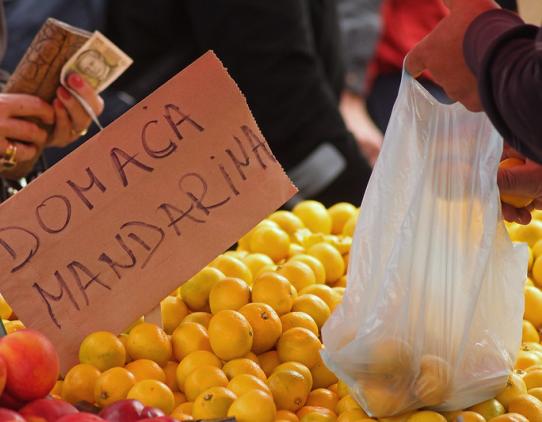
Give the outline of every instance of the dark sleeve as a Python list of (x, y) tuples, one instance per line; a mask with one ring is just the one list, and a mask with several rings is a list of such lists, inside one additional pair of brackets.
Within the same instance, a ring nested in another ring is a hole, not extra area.
[[(186, 3), (193, 32), (201, 50), (213, 49), (241, 88), (262, 130), (280, 161), (287, 167), (300, 160), (318, 144), (348, 135), (338, 109), (338, 97), (331, 84), (328, 72), (318, 50), (318, 38), (324, 41), (329, 36), (339, 36), (339, 34), (326, 34), (326, 28), (337, 27), (336, 22), (325, 22), (326, 17), (335, 18), (335, 14), (326, 9), (334, 1), (317, 0), (191, 0)], [(309, 2), (315, 2), (319, 7), (314, 9)]]
[(479, 92), (484, 109), (495, 126), (510, 145), (526, 156), (542, 164), (542, 29), (533, 25), (527, 25), (515, 14), (501, 10), (491, 10), (480, 15), (469, 26), (464, 39), (464, 50), (465, 60), (478, 79)]

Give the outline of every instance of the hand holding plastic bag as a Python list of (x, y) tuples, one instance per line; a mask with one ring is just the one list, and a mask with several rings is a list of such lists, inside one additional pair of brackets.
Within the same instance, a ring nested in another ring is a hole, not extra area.
[(366, 411), (373, 416), (388, 416), (423, 407), (451, 410), (461, 409), (495, 396), (505, 385), (520, 345), (523, 310), (523, 287), (526, 276), (527, 249), (522, 245), (512, 245), (501, 218), (496, 175), (502, 149), (502, 141), (484, 114), (468, 112), (461, 104), (446, 105), (439, 103), (416, 81), (405, 73), (385, 138), (383, 148), (364, 197), (351, 251), (347, 286), (343, 301), (323, 327), (324, 359), (327, 365), (348, 384), (353, 395)]

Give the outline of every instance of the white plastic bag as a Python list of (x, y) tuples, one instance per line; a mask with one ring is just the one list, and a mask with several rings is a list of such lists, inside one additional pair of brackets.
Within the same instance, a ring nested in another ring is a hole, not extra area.
[(439, 103), (413, 78), (404, 73), (381, 153), (364, 197), (350, 255), (347, 286), (343, 301), (323, 327), (323, 360), (350, 388), (355, 399), (371, 416), (389, 416), (424, 407), (440, 410), (457, 410), (493, 397), (504, 388), (519, 349), (524, 304), (523, 288), (527, 273), (527, 251), (524, 245), (512, 245), (502, 221), (496, 174), (502, 150), (502, 140), (483, 113), (471, 113), (458, 103), (447, 105)]

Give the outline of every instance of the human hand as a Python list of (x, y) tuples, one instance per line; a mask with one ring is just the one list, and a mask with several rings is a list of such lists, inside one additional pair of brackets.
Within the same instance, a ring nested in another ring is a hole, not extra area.
[(450, 9), (450, 14), (444, 18), (427, 36), (410, 51), (406, 58), (405, 65), (408, 72), (415, 77), (419, 76), (426, 69), (430, 71), (434, 81), (442, 87), (450, 98), (461, 103), (468, 109), (472, 111), (481, 111), (482, 109), (477, 87), (477, 81), (465, 62), (463, 54), (463, 41), (465, 32), (472, 21), (481, 13), (499, 7), (491, 0), (448, 0), (444, 2)]
[[(53, 99), (53, 103), (55, 114), (55, 126), (47, 145), (61, 147), (69, 144), (85, 134), (92, 121), (91, 118), (77, 100), (65, 87), (61, 86), (57, 89), (57, 98)], [(78, 73), (71, 73), (67, 78), (68, 85), (80, 95), (89, 105), (97, 116), (102, 113), (104, 106), (102, 99)]]
[(340, 104), (340, 110), (343, 118), (348, 129), (354, 136), (358, 144), (360, 151), (370, 164), (373, 167), (381, 149), (383, 139), (383, 135), (371, 119), (366, 109), (365, 102), (362, 98), (352, 93), (345, 91), (341, 97)]
[(497, 181), (501, 195), (510, 195), (518, 197), (534, 198), (532, 203), (525, 207), (518, 208), (506, 203), (502, 202), (502, 210), (504, 218), (509, 221), (513, 221), (520, 224), (528, 224), (531, 220), (531, 211), (534, 209), (542, 209), (542, 165), (522, 157), (519, 153), (508, 147), (503, 154), (503, 158), (517, 157), (523, 160), (525, 164), (505, 168), (499, 167), (497, 175)]
[[(54, 124), (55, 113), (52, 106), (39, 98), (35, 96), (24, 94), (9, 94), (0, 94), (0, 154), (3, 158), (0, 162), (0, 174), (9, 179), (17, 179), (27, 174), (32, 168), (47, 141), (47, 132), (36, 124), (36, 120), (46, 125)], [(11, 149), (12, 159), (8, 156)], [(27, 119), (31, 117), (33, 121)]]

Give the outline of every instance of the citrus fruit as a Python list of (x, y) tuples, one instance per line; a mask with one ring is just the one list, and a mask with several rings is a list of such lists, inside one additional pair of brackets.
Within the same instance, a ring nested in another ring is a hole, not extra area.
[(306, 250), (303, 246), (296, 243), (290, 243), (288, 257), (287, 256), (288, 261), (294, 256), (300, 254), (304, 254)]
[(195, 351), (186, 356), (179, 364), (176, 371), (177, 384), (180, 390), (184, 392), (185, 382), (190, 373), (199, 367), (208, 365), (220, 368), (222, 367), (220, 360), (212, 353), (208, 351)]
[(324, 407), (316, 406), (310, 406), (306, 405), (297, 411), (296, 414), (299, 418), (300, 422), (336, 422), (337, 417), (334, 412)]
[[(542, 256), (540, 255), (539, 255), (535, 258), (534, 263), (532, 269), (532, 277), (534, 281), (534, 283), (538, 288), (542, 287)], [(539, 249), (542, 249), (542, 242), (538, 241), (536, 245), (534, 246), (539, 246)]]
[(283, 230), (279, 228), (267, 227), (263, 226), (261, 227), (257, 227), (252, 234), (250, 240), (250, 251), (254, 253), (262, 253), (270, 257), (275, 263), (287, 258), (289, 251), (290, 239), (287, 233)]
[(297, 312), (303, 312), (310, 315), (320, 329), (326, 321), (330, 315), (330, 310), (327, 304), (319, 297), (315, 295), (311, 294), (302, 294), (295, 299), (292, 307), (292, 311)]
[(275, 373), (283, 370), (287, 370), (294, 371), (302, 375), (305, 381), (308, 394), (312, 390), (313, 384), (313, 380), (312, 375), (309, 369), (304, 365), (298, 362), (290, 361), (289, 362), (285, 362), (278, 365), (273, 371)]
[(303, 253), (292, 256), (288, 262), (293, 262), (298, 261), (302, 262), (307, 265), (311, 268), (315, 277), (315, 283), (320, 284), (325, 283), (325, 269), (322, 263), (317, 259), (313, 256), (305, 253)]
[(166, 365), (164, 366), (163, 370), (165, 374), (165, 383), (174, 393), (179, 391), (179, 390), (176, 379), (176, 372), (178, 364), (177, 362), (173, 361), (168, 361)]
[(540, 400), (542, 401), (542, 388), (540, 387), (536, 387), (538, 388), (535, 388), (528, 390), (528, 394), (535, 397)]
[(124, 368), (116, 367), (103, 372), (97, 379), (94, 388), (94, 402), (99, 406), (103, 408), (117, 401), (125, 399), (130, 389), (135, 385), (136, 381), (135, 377), (131, 372)]
[(244, 281), (249, 285), (252, 283), (252, 274), (247, 265), (243, 261), (232, 256), (225, 255), (223, 254), (214, 259), (209, 265), (210, 266), (216, 268), (220, 271), (227, 277), (236, 278), (240, 279)]
[(221, 387), (211, 387), (203, 392), (195, 399), (192, 410), (192, 416), (196, 419), (207, 419), (224, 418), (227, 416), (227, 412), (233, 401), (237, 398), (235, 394), (227, 388)]
[(332, 225), (332, 219), (324, 205), (319, 202), (311, 200), (307, 200), (298, 203), (293, 209), (292, 211), (303, 223), (306, 227), (314, 233), (322, 233), (327, 234), (331, 233)]
[(253, 340), (252, 351), (258, 354), (270, 350), (275, 344), (281, 335), (282, 333), (282, 323), (274, 309), (270, 306), (264, 303), (250, 303), (243, 306), (239, 311), (239, 312), (245, 316), (253, 330)]
[(446, 422), (446, 420), (443, 416), (436, 412), (430, 411), (418, 411), (420, 412), (415, 412), (413, 415), (408, 418), (407, 422)]
[(290, 261), (283, 265), (278, 268), (277, 272), (287, 278), (288, 280), (298, 291), (302, 289), (315, 283), (316, 281), (314, 273), (311, 267), (309, 267), (306, 263), (299, 261)]
[(171, 334), (189, 313), (189, 309), (180, 297), (169, 296), (161, 301), (161, 305), (162, 325), (164, 330), (167, 334)]
[(182, 322), (193, 322), (201, 325), (206, 329), (208, 329), (208, 326), (211, 319), (212, 318), (212, 314), (208, 312), (193, 312), (188, 315), (184, 318)]
[(509, 228), (509, 233), (510, 237), (513, 241), (520, 242), (524, 242), (528, 244), (532, 248), (538, 240), (542, 238), (542, 221), (534, 219), (528, 225), (524, 225), (516, 224)]
[(527, 286), (525, 289), (525, 313), (524, 318), (532, 323), (536, 327), (538, 328), (542, 326), (542, 312), (540, 311), (542, 308), (542, 290), (536, 287), (531, 286)]
[(100, 371), (104, 371), (113, 367), (120, 366), (124, 366), (126, 359), (126, 351), (124, 346), (120, 339), (112, 333), (105, 331), (99, 331), (90, 334), (84, 339), (80, 345), (79, 352), (79, 359), (81, 363), (87, 363), (94, 366)]
[(239, 359), (234, 359), (224, 364), (223, 368), (222, 368), (228, 379), (232, 380), (231, 379), (238, 375), (243, 374), (249, 374), (255, 376), (263, 381), (267, 378), (264, 371), (260, 367), (257, 363), (247, 358), (237, 358)]
[(280, 210), (271, 214), (268, 219), (278, 224), (280, 228), (290, 235), (292, 235), (296, 231), (304, 227), (304, 225), (300, 218), (290, 211)]
[(330, 284), (336, 281), (344, 274), (345, 266), (342, 256), (333, 246), (325, 242), (321, 242), (312, 246), (307, 250), (308, 254), (318, 259), (324, 267), (326, 275), (326, 283)]
[(522, 328), (522, 342), (540, 342), (540, 336), (538, 331), (530, 321), (524, 320), (523, 319)]
[(154, 361), (161, 366), (165, 365), (172, 355), (172, 347), (169, 338), (163, 329), (153, 324), (144, 322), (135, 326), (129, 331), (127, 344), (128, 352), (133, 359), (149, 359)]
[(186, 396), (182, 393), (178, 391), (175, 391), (173, 392), (175, 404), (173, 405), (176, 407), (183, 403), (187, 402)]
[(209, 305), (209, 295), (211, 290), (215, 283), (224, 278), (225, 276), (221, 271), (216, 268), (210, 267), (205, 267), (180, 287), (181, 296), (185, 304), (193, 311), (205, 311)]
[(233, 392), (239, 397), (244, 394), (254, 389), (260, 390), (270, 395), (271, 395), (271, 391), (264, 380), (251, 374), (245, 374), (239, 374), (232, 378), (228, 384), (227, 388)]
[(203, 365), (193, 370), (187, 377), (184, 384), (184, 392), (188, 401), (194, 401), (200, 393), (212, 387), (226, 387), (228, 384), (228, 379), (222, 370), (212, 365)]
[(271, 396), (259, 390), (253, 390), (246, 393), (236, 399), (229, 408), (227, 416), (230, 417), (235, 417), (237, 422), (274, 422), (276, 413), (276, 408)]
[(373, 420), (369, 419), (367, 415), (362, 410), (358, 409), (352, 409), (344, 412), (339, 415), (337, 419), (337, 422), (368, 422)]
[(347, 394), (341, 398), (340, 399), (337, 404), (335, 410), (336, 413), (339, 414), (349, 410), (361, 410), (361, 409), (358, 403), (353, 399), (351, 395)]
[(357, 208), (351, 204), (345, 202), (341, 202), (335, 204), (328, 209), (328, 211), (332, 221), (332, 225), (331, 234), (341, 234), (345, 225), (349, 219), (357, 215)]
[[(504, 407), (498, 400), (494, 399), (490, 399), (470, 407), (468, 410), (478, 413), (483, 416), (487, 420), (497, 417), (507, 412)], [(514, 399), (510, 402), (512, 402), (517, 399)]]
[(541, 354), (533, 350), (520, 350), (518, 353), (515, 365), (515, 369), (526, 369), (532, 366), (542, 364), (542, 359)]
[(244, 355), (243, 358), (246, 358), (251, 360), (257, 364), (258, 365), (260, 365), (260, 363), (257, 355), (251, 351)]
[(508, 411), (511, 413), (516, 413), (520, 414), (524, 416), (531, 422), (542, 422), (542, 402), (535, 397), (527, 394), (524, 394), (513, 399), (509, 404)]
[(3, 296), (3, 295), (0, 294), (0, 318), (5, 320), (9, 320), (13, 313), (12, 309)]
[(325, 388), (317, 388), (310, 392), (306, 404), (308, 406), (314, 406), (323, 407), (328, 409), (334, 411), (336, 406), (338, 402), (338, 395), (335, 393)]
[(250, 251), (250, 240), (254, 231), (258, 228), (263, 227), (267, 227), (280, 228), (280, 226), (275, 222), (269, 219), (265, 219), (261, 221), (248, 232), (240, 238), (238, 242), (238, 246), (237, 250), (241, 250)]
[(327, 367), (321, 358), (320, 358), (318, 362), (311, 368), (311, 372), (313, 380), (313, 388), (326, 388), (333, 384), (337, 383), (338, 379), (336, 375), (330, 370)]
[(247, 266), (251, 272), (253, 277), (253, 280), (261, 273), (262, 269), (274, 267), (275, 265), (273, 260), (268, 256), (264, 254), (260, 253), (251, 253), (246, 256), (243, 261)]
[[(420, 363), (420, 372), (415, 384), (414, 391), (416, 397), (420, 400), (424, 407), (429, 406), (433, 406), (443, 402), (449, 393), (452, 374), (452, 370), (449, 364), (443, 359), (435, 355), (427, 354), (422, 356)], [(409, 357), (405, 356), (404, 363), (408, 362)], [(402, 367), (403, 373), (409, 369)]]
[(335, 306), (337, 299), (337, 293), (332, 288), (327, 285), (323, 284), (314, 284), (307, 287), (300, 291), (299, 290), (299, 295), (310, 294), (317, 296), (324, 301), (329, 308), (330, 309)]
[(344, 226), (341, 234), (344, 236), (348, 236), (353, 237), (359, 214), (359, 212), (358, 212), (353, 216), (346, 222)]
[(277, 344), (277, 350), (279, 358), (282, 362), (294, 361), (302, 363), (310, 369), (319, 362), (320, 357), (319, 353), (321, 348), (321, 344), (318, 338), (310, 331), (304, 328), (296, 327), (284, 332)]
[(258, 358), (260, 362), (260, 366), (268, 378), (272, 374), (273, 370), (281, 363), (278, 354), (276, 350), (272, 350), (259, 355), (258, 354)]
[(211, 347), (216, 356), (225, 361), (241, 357), (251, 350), (253, 341), (253, 331), (248, 321), (241, 313), (231, 310), (222, 310), (213, 316), (209, 325), (209, 335)]
[(517, 413), (507, 413), (505, 414), (497, 417), (490, 420), (490, 422), (529, 422), (529, 420), (524, 416)]
[(211, 311), (213, 315), (222, 310), (239, 310), (241, 307), (250, 302), (250, 289), (247, 283), (240, 278), (226, 277), (215, 284), (210, 292), (209, 301)]
[(206, 350), (211, 351), (208, 333), (203, 325), (193, 322), (182, 322), (175, 330), (171, 338), (171, 342), (173, 347), (173, 354), (179, 362), (190, 353), (197, 350)]
[(275, 310), (279, 316), (291, 311), (294, 298), (296, 295), (295, 289), (291, 285), (287, 278), (271, 271), (270, 273), (265, 273), (257, 277), (252, 286), (252, 302), (265, 303)]
[[(458, 414), (458, 416), (453, 420), (457, 421), (468, 422), (485, 422), (486, 420), (482, 415), (476, 412), (470, 411), (463, 411)], [(461, 417), (463, 419), (458, 419)]]
[(292, 422), (299, 422), (299, 419), (295, 413), (285, 410), (278, 410), (276, 414), (276, 421), (283, 420), (281, 421)]
[(136, 381), (140, 381), (148, 379), (152, 379), (160, 381), (165, 382), (166, 378), (164, 370), (155, 362), (148, 359), (138, 359), (127, 364), (125, 367), (128, 370), (133, 374), (136, 379)]
[[(531, 198), (515, 195), (507, 194), (500, 194), (501, 201), (517, 208), (522, 208), (528, 206), (534, 200)], [(513, 157), (502, 160), (499, 165), (499, 169), (504, 169), (513, 167), (517, 166), (521, 166), (525, 164), (525, 161), (519, 158)]]
[(100, 375), (100, 371), (95, 366), (85, 363), (81, 363), (72, 367), (67, 373), (64, 379), (61, 396), (63, 400), (73, 404), (79, 401), (87, 401), (93, 404), (94, 400), (94, 391), (95, 385)]
[(537, 369), (539, 370), (528, 370), (523, 379), (527, 389), (528, 390), (535, 388), (542, 387), (542, 369)]
[(518, 375), (513, 373), (509, 377), (506, 385), (503, 391), (498, 394), (495, 398), (506, 408), (508, 408), (510, 401), (516, 397), (527, 393), (527, 388), (523, 379), (523, 378)]
[(292, 411), (296, 411), (304, 405), (307, 399), (308, 394), (306, 382), (304, 378), (299, 372), (285, 369), (283, 370), (274, 372), (269, 378), (267, 382), (273, 396), (274, 401), (278, 409), (283, 409)]
[(146, 406), (155, 407), (162, 410), (167, 415), (171, 414), (174, 408), (175, 401), (174, 400), (174, 396), (171, 390), (162, 382), (155, 380), (144, 380), (136, 383), (130, 390), (127, 395), (127, 399), (134, 399), (139, 401)]
[(319, 330), (317, 325), (313, 318), (309, 315), (304, 312), (290, 312), (280, 317), (282, 325), (282, 331), (285, 332), (291, 328), (298, 327), (305, 328), (312, 332), (317, 336), (319, 335)]

